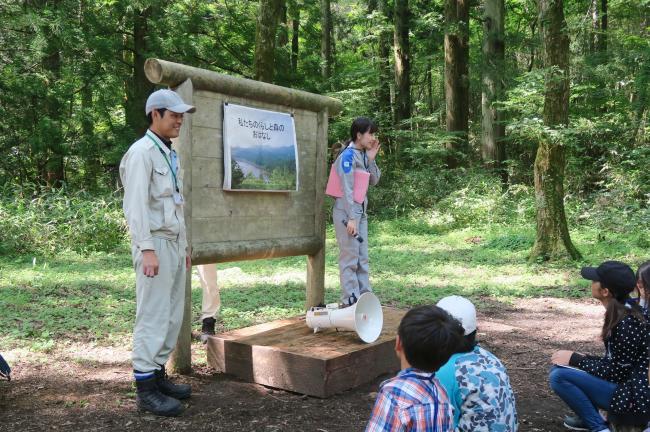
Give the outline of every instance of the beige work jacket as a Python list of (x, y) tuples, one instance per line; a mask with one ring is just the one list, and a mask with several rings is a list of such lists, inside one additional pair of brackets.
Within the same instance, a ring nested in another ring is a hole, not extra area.
[[(181, 250), (186, 250), (187, 242), (183, 206), (175, 203), (173, 195), (175, 189), (173, 176), (170, 168), (165, 159), (170, 160), (171, 153), (155, 134), (150, 132), (132, 145), (121, 160), (120, 167), (120, 176), (124, 189), (123, 209), (128, 224), (133, 246), (141, 250), (155, 250), (152, 238), (158, 237), (170, 240), (177, 240)], [(182, 186), (180, 162), (177, 177), (178, 186), (182, 196)], [(154, 143), (152, 138), (157, 141), (158, 147)], [(159, 148), (164, 151), (164, 157)]]

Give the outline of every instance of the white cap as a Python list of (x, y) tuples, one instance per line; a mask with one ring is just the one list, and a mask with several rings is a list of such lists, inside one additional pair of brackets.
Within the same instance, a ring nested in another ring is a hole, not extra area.
[(461, 322), (465, 335), (468, 335), (477, 330), (476, 309), (472, 302), (462, 296), (452, 295), (454, 296), (449, 296), (442, 299), (437, 303), (437, 306), (443, 309), (456, 319)]
[(195, 107), (184, 103), (184, 102), (178, 94), (171, 90), (166, 89), (162, 89), (154, 92), (147, 98), (145, 110), (147, 115), (155, 109), (161, 109), (163, 108), (176, 113), (193, 113), (196, 109)]

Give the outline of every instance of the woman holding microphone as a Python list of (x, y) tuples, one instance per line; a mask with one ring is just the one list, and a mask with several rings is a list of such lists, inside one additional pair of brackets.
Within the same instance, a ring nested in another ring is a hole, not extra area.
[[(372, 291), (369, 281), (367, 206), (367, 187), (378, 183), (381, 173), (375, 161), (380, 145), (375, 135), (378, 129), (377, 125), (371, 120), (365, 117), (359, 117), (352, 122), (350, 133), (350, 140), (344, 145), (343, 149), (334, 162), (334, 168), (340, 180), (343, 196), (335, 200), (333, 211), (333, 219), (339, 251), (339, 258), (338, 262), (340, 271), (341, 301), (344, 305), (351, 305), (355, 303), (362, 293)], [(360, 188), (365, 191), (360, 200), (358, 192), (355, 202), (355, 191)], [(355, 181), (367, 183), (355, 185)]]

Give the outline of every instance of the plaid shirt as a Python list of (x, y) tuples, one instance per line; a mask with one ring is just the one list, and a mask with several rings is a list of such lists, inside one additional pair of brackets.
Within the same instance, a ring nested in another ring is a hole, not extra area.
[(453, 431), (453, 411), (446, 392), (434, 377), (434, 374), (411, 368), (400, 371), (397, 376), (382, 383), (372, 413), (365, 432), (407, 431), (430, 432), (442, 432)]

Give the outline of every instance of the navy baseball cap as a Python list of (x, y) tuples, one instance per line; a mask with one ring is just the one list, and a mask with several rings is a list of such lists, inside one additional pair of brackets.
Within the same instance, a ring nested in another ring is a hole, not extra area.
[(617, 261), (605, 261), (597, 267), (583, 267), (581, 271), (582, 277), (588, 280), (600, 282), (604, 288), (608, 288), (617, 299), (624, 298), (632, 292), (636, 285), (636, 278), (634, 272), (627, 264)]

